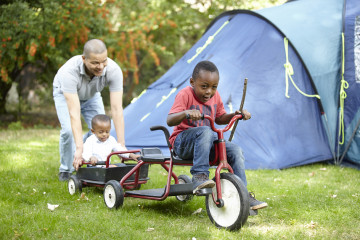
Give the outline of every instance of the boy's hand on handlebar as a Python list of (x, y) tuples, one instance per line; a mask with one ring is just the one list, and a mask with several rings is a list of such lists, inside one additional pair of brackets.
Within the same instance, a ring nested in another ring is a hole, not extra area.
[(235, 113), (236, 114), (242, 114), (243, 116), (243, 120), (247, 120), (251, 119), (251, 114), (246, 110), (242, 110), (241, 113), (238, 109)]
[(201, 120), (203, 117), (202, 113), (198, 110), (186, 110), (185, 113), (186, 119), (197, 120)]

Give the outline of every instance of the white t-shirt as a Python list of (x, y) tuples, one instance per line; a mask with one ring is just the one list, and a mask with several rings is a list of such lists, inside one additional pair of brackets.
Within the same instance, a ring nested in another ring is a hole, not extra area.
[[(83, 147), (83, 152), (82, 156), (84, 160), (88, 162), (90, 159), (90, 157), (95, 156), (98, 160), (99, 161), (106, 161), (108, 155), (113, 151), (126, 151), (127, 149), (117, 142), (113, 136), (109, 136), (109, 138), (104, 142), (99, 141), (95, 135), (94, 134), (89, 137), (86, 140)], [(129, 158), (129, 153), (124, 153), (126, 154), (120, 154), (120, 156), (125, 158)]]

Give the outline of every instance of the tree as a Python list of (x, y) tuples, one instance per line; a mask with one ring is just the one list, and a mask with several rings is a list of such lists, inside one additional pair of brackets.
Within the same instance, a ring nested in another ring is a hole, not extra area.
[[(4, 0), (0, 6), (0, 39), (2, 46), (0, 50), (0, 113), (5, 113), (5, 98), (13, 82), (21, 82), (21, 74), (27, 69), (34, 68), (38, 71), (37, 83), (43, 84), (47, 89), (51, 89), (53, 78), (58, 68), (74, 55), (81, 54), (84, 43), (89, 39), (94, 38), (102, 39), (107, 45), (109, 57), (115, 60), (121, 67), (124, 73), (124, 105), (150, 84), (157, 79), (198, 40), (212, 19), (224, 11), (236, 8), (259, 8), (286, 1), (282, 0), (252, 1), (234, 0), (142, 0), (135, 1), (117, 0), (54, 0)], [(27, 95), (25, 91), (21, 86), (18, 90), (20, 96)]]
[(1, 96), (0, 112), (4, 112), (5, 108), (4, 104), (7, 91), (13, 81), (19, 81), (21, 72), (28, 66), (41, 69), (41, 74), (40, 79), (51, 86), (49, 83), (57, 69), (68, 58), (73, 54), (78, 54), (80, 47), (89, 37), (91, 31), (96, 32), (104, 32), (102, 25), (106, 25), (106, 20), (99, 18), (95, 21), (87, 22), (83, 21), (86, 15), (94, 16), (98, 16), (97, 6), (100, 6), (100, 1), (77, 1), (73, 2), (65, 1), (37, 0), (30, 3), (23, 1), (14, 1), (13, 3), (1, 6), (0, 27), (0, 37), (2, 44), (0, 63), (1, 67), (1, 77), (0, 82), (2, 91)]
[[(164, 0), (122, 1), (118, 0), (116, 6), (115, 13), (112, 18), (113, 24), (120, 26), (113, 32), (115, 35), (122, 34), (124, 40), (127, 39), (127, 46), (120, 51), (124, 57), (112, 56), (121, 63), (126, 77), (124, 87), (125, 97), (124, 101), (125, 105), (134, 97), (138, 95), (141, 91), (164, 74), (166, 70), (172, 66), (178, 58), (182, 57), (201, 36), (207, 27), (213, 19), (224, 11), (242, 8), (250, 9), (267, 7), (285, 2), (285, 0), (265, 0), (259, 1), (231, 0)], [(119, 47), (114, 50), (119, 55)], [(114, 35), (111, 39), (117, 39)]]
[(153, 43), (151, 35), (147, 36), (145, 27), (141, 30), (136, 28), (117, 31), (108, 19), (111, 19), (110, 13), (121, 1), (108, 1), (104, 3), (98, 0), (55, 1), (49, 0), (39, 0), (30, 2), (22, 1), (16, 1), (10, 4), (1, 5), (0, 28), (0, 36), (2, 47), (0, 51), (0, 85), (1, 91), (0, 112), (5, 113), (5, 97), (10, 88), (12, 82), (19, 82), (21, 72), (28, 66), (40, 69), (39, 82), (51, 87), (53, 78), (58, 68), (73, 55), (81, 54), (85, 42), (91, 38), (100, 38), (108, 45), (109, 56), (116, 61), (120, 61), (126, 77), (130, 75), (136, 85), (139, 81), (138, 52), (151, 56), (151, 61), (158, 66), (159, 62), (157, 52), (166, 52), (162, 48)]

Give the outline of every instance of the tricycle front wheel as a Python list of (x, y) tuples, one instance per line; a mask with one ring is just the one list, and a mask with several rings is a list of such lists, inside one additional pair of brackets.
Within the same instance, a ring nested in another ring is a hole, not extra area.
[(245, 186), (240, 179), (235, 175), (231, 173), (221, 173), (220, 176), (221, 191), (222, 197), (222, 204), (217, 205), (212, 198), (217, 199), (217, 194), (216, 187), (213, 188), (213, 193), (206, 196), (206, 207), (208, 215), (211, 221), (219, 228), (225, 228), (229, 230), (238, 230), (245, 224), (249, 214), (249, 197), (248, 192)]

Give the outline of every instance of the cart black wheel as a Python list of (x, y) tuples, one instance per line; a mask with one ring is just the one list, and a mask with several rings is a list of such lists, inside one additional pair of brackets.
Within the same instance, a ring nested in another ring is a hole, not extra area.
[(78, 193), (82, 192), (82, 184), (80, 180), (78, 179), (76, 175), (71, 175), (70, 179), (68, 181), (68, 190), (70, 194), (71, 195), (75, 195), (73, 194)]
[[(186, 175), (180, 175), (178, 178), (179, 184), (183, 184), (192, 183), (192, 181), (190, 177)], [(177, 200), (184, 202), (191, 200), (193, 197), (193, 195), (189, 194), (187, 195), (178, 195), (176, 196)]]
[(104, 189), (104, 201), (107, 207), (111, 209), (116, 209), (121, 206), (122, 206), (124, 199), (124, 192), (119, 182), (115, 180), (111, 180), (107, 182)]
[(206, 207), (208, 215), (211, 221), (219, 228), (225, 228), (229, 230), (237, 230), (241, 228), (246, 222), (249, 214), (249, 195), (247, 190), (240, 178), (235, 175), (231, 173), (221, 173), (220, 176), (221, 189), (222, 199), (224, 204), (223, 207), (219, 207), (214, 203), (213, 196), (215, 200), (217, 195), (216, 187), (212, 188), (214, 194), (206, 196)]

